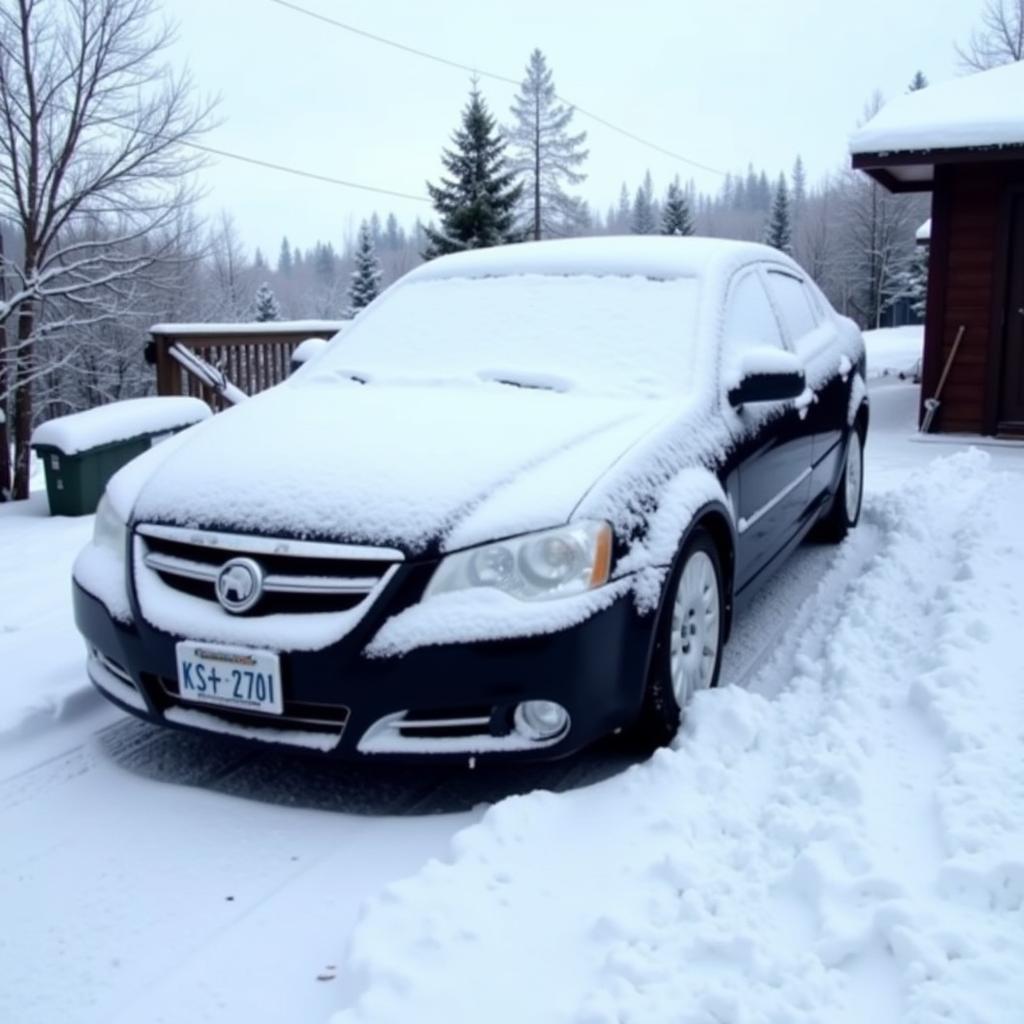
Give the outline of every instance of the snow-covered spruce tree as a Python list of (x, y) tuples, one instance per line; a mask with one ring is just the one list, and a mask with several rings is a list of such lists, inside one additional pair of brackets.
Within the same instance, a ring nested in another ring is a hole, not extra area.
[(884, 304), (886, 308), (893, 306), (901, 299), (908, 299), (912, 310), (916, 316), (924, 318), (927, 302), (928, 266), (929, 247), (919, 245), (914, 253), (905, 261), (904, 265), (893, 277), (887, 289), (888, 293)]
[(630, 226), (631, 232), (635, 234), (654, 234), (658, 231), (653, 199), (653, 186), (650, 171), (647, 171), (643, 184), (637, 188), (634, 198)]
[(687, 197), (681, 186), (678, 177), (669, 185), (663, 212), (661, 233), (665, 235), (682, 236), (694, 235), (694, 224)]
[(915, 73), (908, 87), (908, 92), (919, 91), (927, 87), (929, 83), (926, 77), (922, 71), (918, 69)]
[(369, 304), (381, 293), (382, 267), (376, 251), (371, 224), (364, 220), (361, 226), (354, 258), (354, 266), (348, 290), (348, 305), (347, 316), (353, 316)]
[(258, 288), (255, 297), (255, 321), (260, 322), (276, 321), (280, 319), (280, 309), (278, 301), (268, 283), (264, 282)]
[(569, 131), (575, 109), (558, 102), (551, 71), (541, 50), (535, 49), (530, 56), (525, 76), (511, 109), (513, 121), (507, 132), (510, 149), (510, 165), (526, 184), (521, 205), (524, 224), (530, 237), (538, 240), (546, 236), (571, 234), (585, 226), (585, 207), (579, 198), (570, 196), (564, 188), (580, 184), (587, 176), (577, 171), (588, 155), (588, 150), (582, 148), (586, 138), (586, 131), (574, 135)]
[(484, 248), (521, 240), (522, 235), (515, 228), (515, 211), (522, 195), (522, 186), (507, 165), (506, 144), (474, 82), (467, 106), (463, 110), (461, 127), (452, 135), (453, 148), (444, 150), (442, 161), (450, 177), (443, 177), (439, 185), (426, 184), (440, 221), (439, 227), (429, 226), (425, 228), (428, 243), (423, 254), (424, 260), (467, 249)]
[(765, 231), (764, 243), (790, 255), (792, 248), (791, 225), (789, 195), (784, 174), (780, 175), (776, 189)]

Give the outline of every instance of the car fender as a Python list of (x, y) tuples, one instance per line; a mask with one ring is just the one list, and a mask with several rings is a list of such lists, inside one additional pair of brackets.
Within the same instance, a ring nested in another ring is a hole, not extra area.
[(731, 609), (731, 594), (737, 533), (733, 505), (716, 473), (704, 466), (691, 466), (679, 472), (661, 488), (656, 507), (649, 516), (646, 528), (631, 544), (627, 552), (617, 563), (615, 576), (634, 574), (634, 597), (640, 614), (659, 612), (664, 598), (665, 583), (693, 529), (703, 522), (708, 523), (721, 553), (723, 569), (726, 575), (726, 603)]

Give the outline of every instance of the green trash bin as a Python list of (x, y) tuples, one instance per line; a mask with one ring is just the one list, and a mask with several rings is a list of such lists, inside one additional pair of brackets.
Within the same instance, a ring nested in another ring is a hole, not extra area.
[(75, 516), (94, 513), (109, 480), (120, 468), (161, 440), (210, 416), (210, 408), (196, 398), (149, 398), (128, 400), (49, 421), (36, 429), (31, 440), (32, 448), (43, 462), (50, 515)]

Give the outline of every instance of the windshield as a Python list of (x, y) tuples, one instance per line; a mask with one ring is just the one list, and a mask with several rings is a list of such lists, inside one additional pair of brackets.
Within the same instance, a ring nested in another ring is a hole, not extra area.
[(315, 364), (315, 378), (339, 374), (371, 382), (492, 381), (514, 386), (611, 395), (665, 396), (685, 392), (692, 374), (698, 284), (694, 278), (655, 280), (643, 277), (518, 275), (501, 277), (436, 279), (409, 283), (396, 289), (338, 338)]

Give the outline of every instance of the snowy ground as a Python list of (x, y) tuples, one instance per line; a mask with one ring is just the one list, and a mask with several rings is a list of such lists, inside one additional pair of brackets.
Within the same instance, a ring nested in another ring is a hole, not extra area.
[(0, 1021), (35, 1022), (327, 1022), (445, 1021), (700, 1022), (1019, 1021), (1024, 998), (1024, 762), (1024, 652), (1017, 641), (1022, 548), (1016, 512), (1024, 501), (1024, 451), (1002, 445), (968, 453), (953, 444), (911, 442), (917, 389), (892, 380), (874, 384), (865, 522), (840, 550), (806, 545), (737, 627), (719, 691), (701, 696), (674, 748), (640, 764), (613, 745), (552, 767), (479, 772), (339, 768), (159, 730), (121, 716), (88, 690), (67, 601), (70, 560), (91, 523), (47, 519), (41, 499), (0, 510), (0, 974)]
[(911, 325), (895, 328), (884, 328), (863, 333), (866, 347), (869, 379), (888, 376), (911, 379), (919, 375), (923, 349), (923, 325)]

